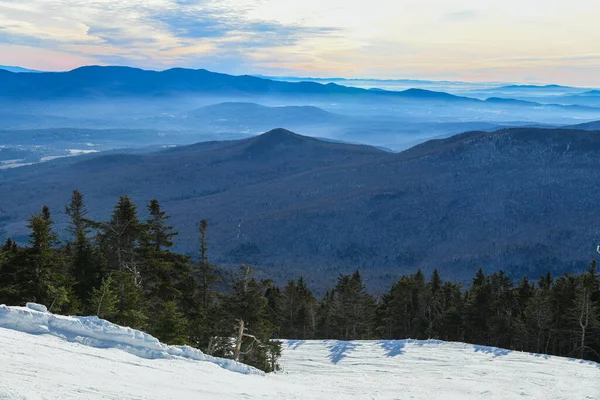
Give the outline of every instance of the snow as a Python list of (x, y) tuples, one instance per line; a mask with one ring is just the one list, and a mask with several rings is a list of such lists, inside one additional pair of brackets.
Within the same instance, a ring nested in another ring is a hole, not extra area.
[[(75, 156), (78, 155), (88, 154), (97, 153), (98, 151), (99, 150), (80, 149), (68, 149), (69, 155)], [(93, 146), (93, 144), (86, 144), (89, 146)]]
[(217, 358), (206, 355), (196, 349), (186, 346), (170, 346), (160, 343), (158, 339), (142, 331), (120, 326), (94, 316), (90, 317), (70, 317), (55, 315), (47, 311), (45, 306), (33, 303), (27, 303), (26, 307), (8, 307), (0, 304), (0, 327), (12, 329), (31, 334), (49, 334), (71, 342), (75, 342), (97, 348), (116, 348), (140, 357), (149, 359), (170, 358), (177, 357), (214, 363), (224, 368), (238, 373), (264, 375), (261, 371), (243, 364), (226, 359)]
[(436, 341), (283, 341), (282, 371), (276, 374), (262, 375), (243, 365), (210, 357), (188, 347), (167, 346), (145, 333), (113, 324), (94, 317), (67, 317), (51, 314), (41, 306), (30, 304), (26, 307), (0, 307), (0, 399), (240, 399), (482, 399), (600, 399), (600, 364), (511, 351), (467, 344)]

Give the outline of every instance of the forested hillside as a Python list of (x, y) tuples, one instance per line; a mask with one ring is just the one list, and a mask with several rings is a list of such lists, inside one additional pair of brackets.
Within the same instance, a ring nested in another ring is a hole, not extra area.
[(382, 297), (369, 294), (358, 269), (349, 275), (339, 275), (336, 284), (317, 297), (301, 275), (281, 286), (268, 277), (257, 279), (249, 266), (242, 264), (238, 273), (231, 275), (213, 264), (208, 245), (211, 227), (206, 220), (197, 221), (197, 262), (173, 251), (173, 239), (178, 235), (157, 199), (148, 203), (148, 219), (140, 219), (136, 205), (126, 196), (120, 197), (108, 221), (91, 221), (82, 195), (75, 190), (65, 212), (69, 219), (66, 241), (59, 241), (50, 210), (46, 207), (28, 219), (29, 244), (19, 246), (9, 238), (0, 251), (0, 304), (19, 305), (29, 302), (45, 304), (51, 312), (96, 315), (122, 325), (146, 330), (168, 344), (189, 344), (210, 355), (233, 358), (267, 371), (276, 369), (281, 345), (272, 338), (303, 339), (440, 339), (600, 361), (600, 342), (597, 332), (600, 327), (600, 275), (593, 260), (585, 273), (524, 277), (516, 284), (502, 270), (486, 275), (480, 268), (468, 286), (445, 280), (435, 269), (429, 278), (420, 271), (390, 282)]
[[(595, 131), (531, 129), (508, 129), (491, 133), (471, 132), (446, 139), (431, 141), (395, 155), (371, 147), (327, 142), (278, 130), (240, 141), (209, 142), (146, 154), (117, 154), (89, 156), (6, 171), (0, 174), (0, 231), (25, 245), (28, 233), (23, 221), (45, 204), (52, 210), (62, 210), (75, 188), (87, 196), (91, 219), (107, 220), (116, 197), (126, 194), (139, 204), (155, 197), (170, 212), (181, 235), (173, 239), (175, 250), (195, 258), (197, 221), (204, 217), (212, 225), (210, 243), (213, 260), (226, 268), (242, 263), (253, 265), (259, 277), (273, 278), (278, 284), (300, 275), (320, 293), (335, 283), (335, 275), (360, 269), (369, 288), (381, 295), (391, 280), (420, 269), (428, 276), (437, 268), (447, 278), (466, 284), (479, 267), (490, 273), (501, 268), (514, 280), (525, 274), (536, 276), (547, 273), (580, 272), (586, 269), (600, 239), (598, 206), (600, 171), (600, 135)], [(54, 212), (61, 238), (67, 221), (65, 215)]]

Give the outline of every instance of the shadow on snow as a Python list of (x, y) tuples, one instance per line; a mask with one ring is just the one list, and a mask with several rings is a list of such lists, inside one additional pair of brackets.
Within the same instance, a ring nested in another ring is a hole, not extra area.
[(361, 345), (353, 342), (341, 341), (333, 341), (329, 347), (330, 354), (328, 356), (332, 363), (335, 364), (339, 363), (343, 359), (345, 358), (354, 350)]
[(505, 356), (513, 352), (510, 350), (493, 347), (477, 345), (473, 345), (474, 351), (475, 352), (481, 352), (489, 354), (491, 354), (495, 357)]
[(292, 350), (296, 350), (297, 349), (307, 341), (304, 340), (289, 340), (287, 341), (288, 347), (288, 349)]

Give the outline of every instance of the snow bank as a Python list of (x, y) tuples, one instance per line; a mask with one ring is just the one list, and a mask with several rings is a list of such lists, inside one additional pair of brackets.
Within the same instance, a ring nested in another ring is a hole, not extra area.
[(32, 334), (49, 334), (66, 340), (97, 348), (116, 348), (146, 359), (158, 359), (181, 358), (214, 363), (225, 369), (243, 374), (264, 375), (260, 370), (235, 361), (210, 356), (203, 353), (199, 350), (188, 346), (170, 346), (162, 343), (156, 338), (144, 332), (130, 328), (117, 325), (101, 319), (95, 316), (85, 317), (72, 317), (56, 315), (48, 312), (45, 306), (28, 302), (26, 307), (11, 307), (4, 305), (0, 305), (0, 328), (5, 328)]

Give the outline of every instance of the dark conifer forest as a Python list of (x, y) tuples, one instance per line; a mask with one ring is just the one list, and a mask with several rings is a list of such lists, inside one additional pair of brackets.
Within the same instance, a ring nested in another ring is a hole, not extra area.
[(198, 220), (198, 250), (194, 258), (171, 251), (176, 229), (169, 225), (169, 216), (155, 199), (147, 204), (146, 220), (140, 220), (137, 207), (127, 195), (118, 199), (109, 221), (95, 221), (88, 219), (83, 195), (76, 190), (64, 211), (70, 219), (66, 241), (61, 241), (54, 229), (51, 211), (46, 206), (27, 220), (31, 238), (26, 246), (7, 238), (0, 250), (0, 304), (23, 305), (27, 302), (42, 303), (53, 313), (98, 316), (118, 324), (147, 331), (166, 343), (197, 347), (207, 354), (236, 359), (266, 371), (275, 371), (281, 350), (276, 338), (297, 339), (381, 340), (388, 339), (434, 339), (464, 342), (506, 349), (600, 361), (600, 277), (594, 260), (588, 270), (578, 275), (525, 277), (516, 283), (501, 270), (489, 275), (476, 271), (469, 287), (443, 280), (437, 270), (430, 277), (418, 272), (390, 283), (390, 289), (379, 298), (368, 293), (358, 270), (350, 275), (339, 275), (337, 284), (320, 297), (315, 296), (301, 276), (281, 287), (268, 279), (257, 280), (250, 265), (240, 265), (235, 274), (211, 264), (209, 242), (211, 221)]

